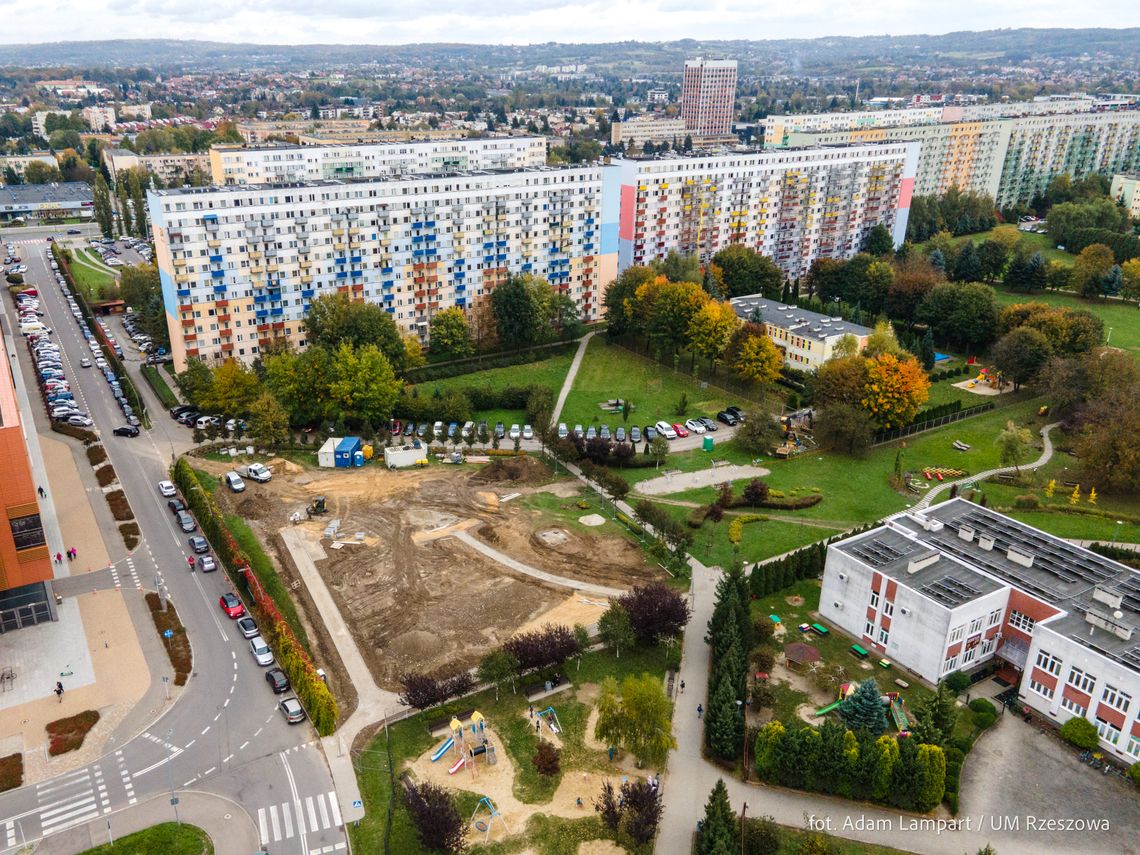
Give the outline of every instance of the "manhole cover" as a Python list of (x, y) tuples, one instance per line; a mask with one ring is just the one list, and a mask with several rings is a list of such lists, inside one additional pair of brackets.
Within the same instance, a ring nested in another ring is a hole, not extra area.
[(224, 814), (223, 818), (228, 821), (233, 817), (230, 813), (225, 813), (227, 814)]

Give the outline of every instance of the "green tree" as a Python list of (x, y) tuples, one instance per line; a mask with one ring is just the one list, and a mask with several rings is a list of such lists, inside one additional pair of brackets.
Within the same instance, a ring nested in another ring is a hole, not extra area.
[(175, 378), (176, 383), (183, 394), (190, 403), (201, 406), (205, 406), (205, 401), (209, 396), (213, 380), (213, 375), (210, 369), (203, 363), (196, 359), (189, 359), (183, 371), (178, 373)]
[(619, 745), (634, 754), (640, 765), (662, 765), (669, 750), (677, 746), (671, 731), (671, 705), (659, 680), (648, 674), (637, 676), (629, 675), (621, 682), (620, 695), (615, 691), (616, 685), (611, 677), (603, 681), (602, 692), (605, 702), (599, 697), (597, 722), (595, 728), (595, 737), (609, 744)]
[(639, 288), (652, 282), (658, 276), (652, 268), (641, 266), (631, 266), (625, 270), (606, 287), (604, 300), (608, 337), (615, 338), (630, 332), (641, 332), (640, 325), (635, 315), (636, 294)]
[(249, 408), (250, 422), (250, 437), (256, 447), (269, 449), (278, 447), (285, 442), (289, 435), (288, 417), (283, 408), (271, 394), (262, 392)]
[(1125, 300), (1140, 301), (1140, 258), (1126, 260), (1122, 265), (1122, 282), (1121, 295)]
[(973, 241), (967, 240), (961, 248), (953, 269), (953, 280), (963, 282), (974, 282), (981, 279), (983, 271), (981, 260)]
[(921, 340), (920, 347), (919, 357), (924, 369), (929, 372), (934, 367), (936, 360), (936, 354), (933, 337), (931, 330), (927, 328)]
[(374, 344), (387, 359), (393, 371), (400, 373), (405, 369), (406, 351), (402, 336), (391, 315), (379, 305), (359, 300), (351, 300), (347, 294), (333, 293), (319, 296), (312, 300), (304, 321), (304, 328), (308, 344), (334, 352), (344, 343), (356, 348)]
[(473, 347), (470, 339), (466, 316), (461, 308), (454, 307), (434, 315), (429, 322), (429, 336), (430, 346), (434, 354), (445, 360), (465, 358), (472, 355)]
[(946, 760), (944, 752), (940, 746), (927, 744), (919, 744), (915, 761), (917, 781), (915, 806), (917, 810), (924, 812), (931, 810), (941, 802), (945, 792), (946, 772)]
[(653, 261), (651, 266), (659, 275), (663, 275), (668, 281), (678, 283), (691, 283), (698, 284), (702, 283), (702, 277), (699, 259), (696, 254), (683, 254), (671, 249), (664, 259)]
[(662, 464), (668, 455), (670, 450), (668, 440), (658, 434), (650, 443), (649, 446), (650, 454), (655, 460), (658, 467)]
[(861, 406), (838, 402), (827, 404), (820, 409), (815, 420), (815, 437), (822, 447), (830, 447), (849, 455), (860, 456), (866, 452), (874, 436), (874, 421), (870, 414)]
[(101, 173), (96, 176), (93, 191), (93, 205), (95, 218), (103, 235), (110, 238), (113, 234), (114, 217), (109, 186)]
[(710, 695), (705, 716), (705, 735), (710, 750), (715, 756), (724, 760), (732, 760), (739, 754), (743, 729), (743, 721), (738, 700), (738, 692), (733, 685), (733, 681), (726, 677), (718, 680)]
[(1030, 453), (1031, 433), (1027, 428), (1019, 427), (1014, 421), (1008, 420), (1004, 429), (999, 434), (995, 441), (999, 448), (1001, 466), (1014, 466), (1018, 472), (1021, 464), (1028, 460)]
[(58, 152), (67, 149), (71, 149), (76, 150), (82, 147), (82, 141), (78, 132), (71, 129), (58, 129), (50, 132), (48, 139), (50, 148), (54, 151)]
[(344, 342), (336, 351), (329, 391), (344, 416), (360, 423), (382, 424), (390, 419), (402, 385), (397, 378), (388, 359), (374, 343), (357, 348)]
[(883, 224), (876, 224), (867, 234), (863, 242), (862, 251), (881, 258), (890, 255), (894, 250), (894, 240), (889, 230)]
[(208, 409), (231, 416), (242, 416), (247, 414), (260, 392), (260, 379), (247, 366), (232, 359), (229, 359), (214, 369), (208, 395), (200, 403)]
[(785, 277), (783, 271), (769, 258), (758, 253), (750, 247), (739, 244), (733, 244), (721, 250), (712, 257), (713, 264), (720, 268), (728, 298), (761, 293), (767, 299), (779, 299)]
[(870, 360), (883, 353), (889, 353), (898, 358), (904, 358), (906, 351), (899, 343), (893, 327), (889, 322), (884, 320), (877, 323), (868, 338), (862, 354)]
[(58, 182), (62, 180), (61, 174), (57, 166), (47, 164), (40, 161), (32, 161), (24, 168), (23, 181), (27, 184), (44, 184)]
[(1053, 355), (1053, 349), (1048, 338), (1038, 329), (1023, 326), (1010, 331), (995, 344), (991, 352), (993, 362), (1004, 378), (1013, 381), (1015, 392), (1022, 384), (1032, 382), (1038, 375)]
[(696, 849), (698, 855), (734, 855), (738, 846), (736, 839), (736, 818), (730, 803), (727, 789), (722, 779), (718, 780), (707, 801)]
[(634, 635), (628, 612), (617, 602), (612, 602), (599, 620), (598, 625), (599, 636), (604, 644), (614, 650), (616, 658), (620, 658), (620, 650), (633, 644), (634, 640)]
[(993, 240), (984, 240), (978, 248), (978, 256), (981, 274), (981, 278), (988, 282), (993, 282), (1001, 277), (1005, 269), (1008, 258), (1008, 251), (1003, 244)]
[(1104, 294), (1103, 283), (1115, 264), (1115, 260), (1112, 250), (1103, 244), (1095, 243), (1083, 248), (1072, 265), (1070, 286), (1084, 297), (1098, 297)]
[(865, 731), (876, 737), (884, 733), (887, 727), (887, 720), (878, 686), (874, 678), (868, 678), (860, 683), (854, 692), (838, 708), (839, 716), (850, 729), (857, 732)]
[(981, 283), (970, 282), (965, 284), (942, 283), (935, 285), (923, 299), (916, 313), (916, 320), (931, 327), (936, 339), (969, 351), (983, 349), (991, 344), (996, 337), (999, 312), (994, 291), (991, 287)]
[(528, 286), (532, 276), (511, 276), (505, 282), (496, 286), (491, 294), (491, 305), (500, 342), (507, 348), (516, 348), (525, 347), (539, 340), (539, 312)]
[(476, 673), (476, 678), (480, 684), (494, 686), (496, 702), (499, 698), (500, 689), (509, 684), (513, 691), (519, 663), (517, 659), (510, 653), (501, 649), (494, 649), (488, 653), (480, 660)]

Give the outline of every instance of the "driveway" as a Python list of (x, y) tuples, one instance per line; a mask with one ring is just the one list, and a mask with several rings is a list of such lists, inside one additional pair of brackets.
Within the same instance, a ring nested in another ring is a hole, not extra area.
[[(1140, 804), (1133, 784), (1113, 776), (1107, 776), (1081, 763), (1077, 752), (1057, 738), (1009, 713), (999, 717), (996, 726), (981, 737), (964, 765), (961, 780), (960, 817), (980, 817), (985, 830), (992, 829), (991, 823), (1005, 822), (1002, 832), (993, 832), (993, 838), (1019, 835), (1055, 852), (1108, 853), (1140, 853)], [(1108, 829), (1042, 830), (1042, 823), (1056, 821), (1063, 824), (1081, 820), (1106, 822)]]

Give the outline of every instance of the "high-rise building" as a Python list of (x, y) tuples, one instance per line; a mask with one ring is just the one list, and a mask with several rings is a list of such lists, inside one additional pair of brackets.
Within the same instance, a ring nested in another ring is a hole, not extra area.
[(218, 185), (250, 185), (336, 179), (381, 178), (481, 170), (538, 168), (546, 164), (547, 142), (544, 137), (489, 137), (457, 140), (425, 140), (401, 142), (318, 145), (214, 146), (209, 153), (211, 180)]
[(914, 191), (921, 195), (941, 194), (953, 187), (992, 196), (999, 208), (1027, 202), (1045, 190), (1053, 177), (1065, 173), (1079, 179), (1095, 172), (1106, 176), (1140, 169), (1140, 108), (1107, 108), (1102, 101), (1088, 99), (1069, 100), (860, 113), (840, 113), (769, 117), (765, 121), (765, 147), (794, 149), (888, 141), (897, 142), (915, 141), (921, 144)]
[(283, 339), (304, 346), (303, 319), (312, 298), (337, 291), (384, 306), (400, 328), (426, 337), (430, 318), (443, 309), (469, 306), (512, 274), (532, 272), (575, 300), (585, 321), (599, 317), (602, 290), (617, 273), (617, 201), (602, 203), (602, 166), (467, 173), (344, 182), (339, 181), (150, 191), (148, 201), (174, 362), (180, 370), (191, 357), (212, 363), (227, 357), (251, 363), (265, 345)]
[(685, 62), (682, 90), (681, 115), (687, 129), (696, 136), (721, 136), (730, 134), (734, 113), (737, 72), (737, 62), (733, 60), (710, 60), (699, 57)]
[(850, 635), (874, 658), (885, 657), (933, 684), (955, 671), (971, 672), (992, 663), (1010, 684), (1018, 683), (1018, 701), (1059, 725), (1077, 716), (1086, 718), (1098, 731), (1100, 749), (1127, 763), (1140, 762), (1140, 572), (966, 500), (959, 498), (923, 510), (900, 513), (878, 528), (829, 545), (820, 598), (820, 615)]
[(3, 522), (0, 526), (0, 632), (53, 618), (49, 591), (45, 583), (53, 578), (53, 566), (43, 527), (16, 394), (11, 364), (5, 347), (0, 355), (0, 473), (0, 510), (3, 514)]
[(744, 244), (773, 259), (790, 278), (803, 275), (818, 256), (848, 258), (859, 251), (868, 232), (876, 225), (885, 225), (899, 245), (905, 233), (918, 155), (917, 143), (892, 143), (828, 149), (787, 151), (737, 151), (722, 154), (615, 160), (606, 170), (606, 197), (620, 198), (619, 265), (621, 269), (663, 258), (672, 250), (699, 255), (703, 262), (730, 244)]
[(1140, 173), (1132, 174), (1118, 174), (1113, 177), (1110, 190), (1110, 195), (1128, 210), (1131, 217), (1135, 219), (1140, 219)]

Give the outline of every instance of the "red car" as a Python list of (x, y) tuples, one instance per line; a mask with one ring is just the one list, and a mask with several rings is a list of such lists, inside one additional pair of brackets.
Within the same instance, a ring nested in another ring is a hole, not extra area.
[(681, 424), (673, 424), (672, 426), (678, 438), (685, 437), (689, 436), (689, 431)]
[(403, 425), (399, 419), (391, 419), (388, 432), (394, 436), (398, 436), (402, 433)]
[(228, 617), (235, 620), (244, 616), (245, 612), (244, 606), (238, 597), (232, 593), (226, 593), (219, 598), (219, 605)]

